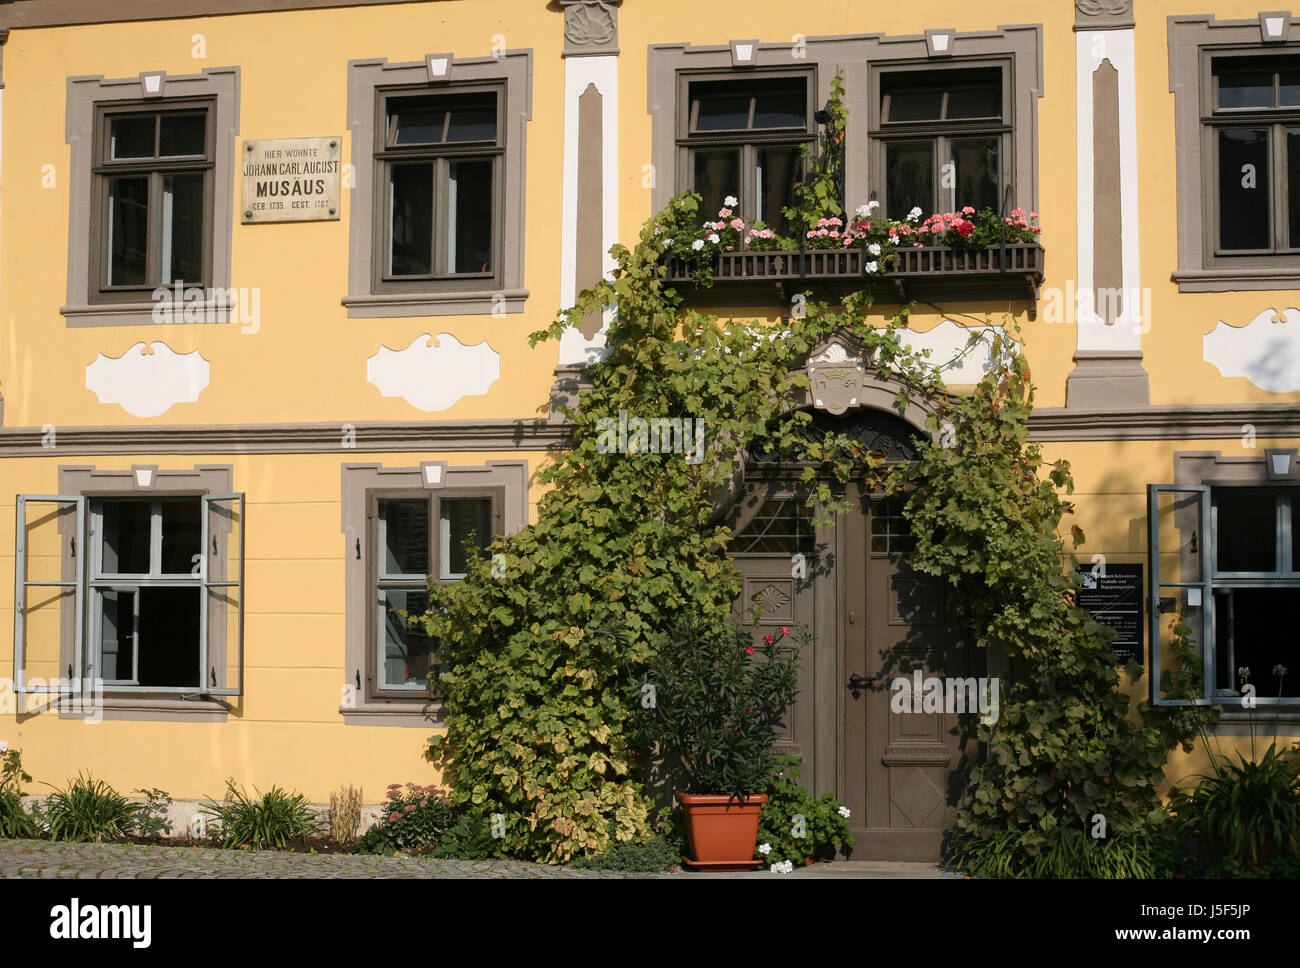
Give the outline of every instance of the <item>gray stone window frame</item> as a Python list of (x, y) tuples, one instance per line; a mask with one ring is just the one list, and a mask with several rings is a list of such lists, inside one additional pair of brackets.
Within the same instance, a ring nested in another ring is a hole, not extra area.
[[(1174, 484), (1179, 485), (1204, 485), (1213, 489), (1233, 487), (1279, 489), (1288, 485), (1269, 478), (1267, 456), (1223, 456), (1222, 451), (1177, 451), (1174, 455)], [(1221, 708), (1221, 720), (1210, 730), (1217, 735), (1242, 736), (1251, 734), (1251, 711), (1242, 710), (1238, 697), (1215, 695), (1213, 703)], [(1300, 700), (1290, 699), (1283, 702), (1277, 712), (1279, 722), (1293, 732), (1300, 727)], [(1272, 718), (1276, 707), (1260, 705), (1253, 712), (1260, 723)], [(1209, 569), (1213, 581), (1214, 563), (1211, 556), (1214, 547), (1210, 544), (1204, 553), (1205, 567)], [(1291, 484), (1295, 495), (1300, 497), (1300, 489)], [(1148, 608), (1155, 608), (1158, 604), (1148, 602)]]
[(98, 119), (104, 109), (133, 103), (144, 109), (167, 110), (174, 101), (208, 100), (214, 104), (212, 124), (214, 167), (212, 171), (211, 223), (204, 242), (209, 246), (208, 274), (202, 303), (189, 305), (203, 308), (202, 319), (227, 324), (231, 316), (230, 282), (234, 217), (235, 153), (240, 121), (240, 67), (206, 68), (200, 75), (164, 76), (162, 97), (145, 97), (141, 77), (106, 79), (103, 75), (68, 77), (65, 139), (70, 148), (69, 187), (70, 199), (67, 303), (59, 309), (69, 327), (133, 325), (155, 325), (154, 311), (160, 305), (171, 309), (175, 300), (170, 294), (159, 301), (99, 301), (94, 269), (100, 262), (91, 250), (103, 236), (97, 230), (95, 158)]
[[(87, 515), (90, 500), (113, 497), (190, 496), (231, 493), (233, 489), (233, 465), (196, 465), (190, 469), (160, 469), (153, 465), (137, 465), (152, 472), (152, 483), (145, 488), (138, 485), (134, 468), (121, 470), (100, 469), (90, 465), (74, 465), (59, 467), (59, 494), (80, 495), (87, 499)], [(185, 699), (152, 695), (110, 694), (104, 693), (98, 712), (104, 720), (203, 722), (226, 722), (233, 703), (217, 697)], [(74, 621), (70, 611), (65, 611), (60, 639), (61, 666), (73, 662)], [(60, 718), (86, 719), (92, 714), (82, 711), (60, 712)], [(89, 627), (91, 607), (88, 594), (85, 619)], [(228, 698), (242, 704), (242, 696)], [(87, 547), (93, 547), (88, 535)]]
[[(348, 61), (348, 127), (351, 132), (352, 162), (355, 180), (350, 209), (348, 290), (342, 301), (349, 318), (390, 318), (424, 316), (522, 313), (529, 293), (524, 287), (526, 175), (526, 132), (532, 109), (532, 49), (506, 51), (499, 57), (453, 58), (447, 80), (430, 81), (425, 61), (391, 64), (384, 57)], [(419, 288), (404, 283), (400, 292), (379, 284), (376, 271), (381, 240), (377, 226), (383, 222), (378, 213), (380, 159), (376, 149), (383, 91), (436, 93), (455, 90), (457, 85), (503, 84), (499, 132), (504, 144), (497, 240), (499, 282), (485, 281), (481, 288), (467, 289), (464, 280), (434, 280)]]
[[(378, 462), (341, 465), (341, 529), (345, 537), (345, 682), (339, 712), (347, 725), (426, 727), (443, 725), (443, 704), (440, 698), (423, 695), (381, 695), (372, 685), (372, 661), (376, 650), (375, 610), (371, 601), (376, 569), (373, 521), (378, 498), (418, 498), (436, 490), (445, 498), (499, 495), (500, 533), (513, 535), (528, 524), (528, 462), (524, 460), (492, 460), (481, 466), (451, 466), (439, 459), (413, 467), (386, 467)], [(441, 468), (431, 476), (425, 468)]]
[(1264, 43), (1259, 19), (1218, 21), (1211, 15), (1168, 17), (1169, 87), (1175, 98), (1175, 127), (1178, 229), (1178, 266), (1172, 277), (1181, 292), (1214, 292), (1292, 289), (1300, 287), (1300, 254), (1287, 253), (1232, 256), (1215, 254), (1216, 205), (1214, 128), (1204, 120), (1212, 113), (1212, 59), (1217, 56), (1247, 57), (1254, 53), (1264, 57), (1286, 54), (1300, 55), (1300, 23), (1288, 17), (1282, 41)]
[(662, 172), (677, 174), (678, 78), (682, 72), (710, 71), (739, 77), (768, 68), (815, 67), (816, 85), (814, 103), (822, 107), (830, 95), (830, 83), (840, 69), (844, 72), (845, 102), (849, 114), (845, 137), (845, 200), (850, 207), (865, 203), (880, 180), (878, 163), (872, 155), (872, 99), (879, 97), (872, 80), (876, 68), (912, 65), (916, 70), (938, 65), (977, 66), (983, 61), (1002, 59), (1010, 61), (1013, 135), (1012, 206), (1029, 210), (1038, 208), (1038, 100), (1044, 93), (1042, 24), (1003, 25), (993, 30), (951, 33), (951, 54), (931, 55), (927, 34), (889, 36), (881, 34), (804, 37), (801, 48), (796, 42), (756, 43), (755, 67), (733, 67), (731, 44), (696, 46), (686, 43), (649, 45), (647, 62), (648, 80), (647, 109), (652, 118), (652, 160), (657, 177), (651, 194), (654, 211), (661, 210), (678, 190), (679, 180), (662, 177)]

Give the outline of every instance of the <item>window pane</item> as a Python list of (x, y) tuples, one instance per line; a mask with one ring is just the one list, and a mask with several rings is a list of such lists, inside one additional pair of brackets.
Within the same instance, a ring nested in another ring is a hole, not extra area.
[[(1219, 674), (1218, 687), (1240, 690), (1242, 683), (1236, 671), (1243, 666), (1250, 670), (1249, 682), (1255, 685), (1258, 698), (1271, 698), (1282, 697), (1300, 697), (1300, 676), (1295, 675), (1297, 651), (1293, 637), (1278, 634), (1278, 630), (1287, 626), (1300, 608), (1300, 587), (1284, 588), (1255, 588), (1233, 589), (1215, 596), (1216, 612), (1215, 619)], [(1280, 679), (1271, 672), (1279, 664), (1288, 667), (1287, 677)]]
[(1216, 514), (1215, 534), (1217, 546), (1216, 568), (1220, 572), (1276, 572), (1276, 497), (1272, 494), (1216, 492), (1214, 499)]
[(433, 98), (401, 98), (388, 101), (390, 130), (393, 143), (400, 145), (409, 144), (442, 143), (444, 137), (447, 110), (445, 99)]
[(926, 215), (933, 211), (934, 201), (934, 179), (933, 166), (934, 142), (889, 143), (886, 153), (888, 218), (904, 219), (913, 207), (920, 207)]
[(195, 557), (200, 554), (201, 530), (200, 518), (201, 506), (199, 499), (187, 500), (166, 500), (161, 502), (161, 526), (162, 530), (161, 569), (163, 574), (193, 574), (196, 566)]
[(701, 220), (712, 219), (722, 206), (724, 199), (729, 196), (739, 197), (740, 179), (740, 152), (735, 150), (711, 150), (693, 152), (693, 190), (702, 196)]
[(426, 687), (432, 642), (419, 626), (412, 630), (409, 625), (409, 616), (419, 616), (428, 612), (428, 593), (422, 589), (379, 589), (379, 670), (380, 688)]
[(457, 273), (484, 273), (492, 271), (493, 201), (493, 162), (489, 160), (451, 162), (448, 166), (448, 240), (447, 271)]
[(116, 178), (108, 180), (107, 285), (143, 285), (146, 281), (148, 238), (148, 177), (133, 177), (129, 178)]
[(390, 214), (391, 238), (389, 270), (392, 275), (428, 275), (432, 270), (433, 164), (427, 164), (395, 165), (390, 167)]
[(101, 506), (102, 549), (101, 574), (107, 575), (128, 574), (146, 574), (150, 572), (150, 553), (152, 500), (123, 499), (103, 502)]
[(445, 499), (440, 502), (441, 506), (440, 554), (441, 558), (440, 578), (460, 578), (468, 571), (464, 543), (473, 534), (474, 545), (480, 549), (486, 549), (492, 540), (491, 500), (486, 498), (456, 499)]
[(195, 283), (202, 282), (204, 203), (204, 174), (200, 172), (163, 176), (163, 189), (162, 282), (167, 285), (177, 281)]
[(156, 115), (144, 117), (114, 118), (110, 120), (110, 148), (109, 157), (113, 159), (150, 158), (154, 157)]
[(902, 122), (940, 120), (943, 92), (939, 90), (905, 91), (890, 91), (886, 96), (884, 120), (888, 122)]
[(380, 575), (426, 575), (428, 570), (429, 504), (426, 499), (414, 500), (380, 500), (378, 511), (381, 524)]
[(99, 626), (100, 631), (98, 668), (90, 671), (90, 678), (100, 677), (108, 681), (133, 679), (134, 673), (134, 643), (136, 594), (132, 591), (108, 589), (102, 589), (99, 594), (100, 607)]
[(750, 93), (752, 88), (727, 82), (701, 82), (690, 86), (696, 120), (694, 130), (699, 131), (734, 130), (746, 129), (749, 123)]
[(1295, 106), (1300, 105), (1300, 71), (1294, 70), (1283, 70), (1280, 77), (1280, 106)]
[(1300, 247), (1300, 128), (1290, 127), (1286, 131), (1288, 222), (1288, 238), (1290, 247), (1295, 248)]
[(206, 116), (202, 114), (192, 115), (163, 115), (160, 122), (160, 156), (202, 155), (206, 154)]
[(1224, 129), (1219, 132), (1219, 179), (1220, 247), (1224, 249), (1270, 249), (1268, 135), (1267, 129)]
[(946, 118), (951, 119), (980, 118), (996, 118), (1001, 116), (1001, 95), (999, 86), (955, 86), (949, 92)]
[(174, 686), (197, 687), (199, 683), (200, 588), (140, 588), (139, 653), (139, 683), (146, 686)]
[(797, 81), (776, 83), (757, 86), (753, 124), (754, 129), (781, 128), (805, 128), (807, 123), (807, 96), (805, 82)]
[(956, 173), (955, 198), (945, 198), (943, 202), (953, 210), (968, 205), (979, 211), (986, 207), (999, 211), (998, 189), (999, 181), (998, 153), (999, 138), (984, 138), (952, 142), (952, 157)]
[(447, 142), (486, 141), (496, 140), (496, 111), (497, 99), (494, 93), (481, 93), (457, 98), (453, 105), (446, 138)]
[(1272, 72), (1248, 71), (1221, 72), (1218, 77), (1219, 108), (1270, 108), (1274, 106), (1274, 76)]
[(757, 151), (757, 186), (758, 208), (754, 216), (782, 235), (791, 231), (782, 212), (782, 207), (792, 205), (794, 201), (794, 189), (803, 172), (799, 146), (765, 147)]

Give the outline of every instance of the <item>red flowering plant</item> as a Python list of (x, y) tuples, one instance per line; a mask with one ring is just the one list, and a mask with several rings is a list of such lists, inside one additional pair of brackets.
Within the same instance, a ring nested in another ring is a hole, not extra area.
[(413, 853), (429, 852), (439, 846), (445, 833), (455, 822), (454, 810), (445, 790), (431, 785), (423, 786), (408, 782), (404, 784), (390, 784), (387, 789), (387, 801), (377, 824), (358, 840), (358, 852), (387, 853), (403, 850)]
[(798, 693), (799, 654), (810, 637), (806, 630), (796, 633), (788, 627), (763, 635), (750, 625), (708, 623), (698, 617), (684, 617), (655, 636), (653, 655), (628, 685), (636, 716), (634, 734), (637, 745), (648, 751), (657, 747), (669, 771), (680, 775), (684, 793), (717, 794), (739, 797), (765, 792), (773, 780), (777, 767), (773, 749), (787, 707)]

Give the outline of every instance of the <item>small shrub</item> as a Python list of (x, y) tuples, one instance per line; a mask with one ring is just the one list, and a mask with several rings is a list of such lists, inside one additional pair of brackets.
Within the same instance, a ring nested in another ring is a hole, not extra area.
[(491, 818), (471, 806), (465, 808), (454, 824), (444, 832), (440, 844), (430, 853), (433, 857), (449, 859), (474, 860), (501, 859), (505, 857), (504, 840), (491, 835)]
[(357, 841), (357, 852), (387, 854), (399, 850), (414, 852), (428, 852), (439, 846), (445, 834), (456, 823), (454, 809), (444, 790), (432, 786), (422, 787), (408, 782), (404, 787), (395, 783), (388, 787), (386, 812), (377, 824)]
[(645, 872), (669, 870), (679, 866), (681, 853), (670, 839), (661, 835), (656, 835), (643, 842), (615, 842), (600, 855), (579, 858), (571, 866), (576, 869)]
[(22, 798), (21, 783), (31, 781), (32, 777), (22, 769), (20, 750), (9, 748), (7, 743), (0, 741), (0, 837), (10, 838), (23, 837), (34, 837), (38, 831), (34, 817), (24, 809)]
[(855, 844), (849, 829), (848, 810), (829, 793), (815, 799), (799, 782), (798, 761), (795, 757), (781, 757), (778, 762), (781, 771), (769, 790), (769, 801), (762, 806), (755, 857), (770, 865), (787, 860), (798, 866), (816, 855)]
[(172, 834), (172, 826), (169, 817), (169, 810), (172, 804), (172, 798), (163, 790), (154, 788), (133, 791), (144, 796), (145, 802), (136, 807), (135, 829), (138, 834), (145, 837), (157, 837)]
[(1034, 851), (1019, 832), (1008, 831), (983, 840), (966, 831), (954, 831), (947, 858), (948, 866), (979, 877), (1001, 878), (1098, 879), (1150, 878), (1158, 875), (1155, 844), (1149, 834), (1142, 832), (1095, 840), (1076, 830), (1063, 830), (1046, 848)]
[(360, 823), (363, 798), (363, 793), (349, 784), (332, 793), (330, 799), (329, 821), (331, 838), (335, 843), (346, 844), (355, 841)]
[(43, 812), (43, 817), (50, 839), (55, 841), (100, 842), (125, 836), (134, 830), (138, 808), (106, 782), (80, 773), (66, 790), (57, 788), (48, 796)]
[(201, 807), (201, 812), (211, 817), (209, 832), (212, 840), (225, 848), (251, 847), (255, 849), (286, 849), (291, 839), (316, 836), (321, 833), (319, 819), (302, 794), (287, 792), (276, 786), (258, 798), (251, 798), (232, 781), (228, 779), (226, 799), (220, 803), (210, 800)]

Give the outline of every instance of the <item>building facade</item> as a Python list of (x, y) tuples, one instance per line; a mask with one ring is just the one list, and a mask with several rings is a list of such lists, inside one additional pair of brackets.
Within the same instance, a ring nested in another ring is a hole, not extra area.
[[(880, 322), (914, 302), (907, 331), (956, 391), (978, 382), (988, 358), (963, 352), (970, 330), (1016, 319), (1039, 392), (1030, 434), (1073, 467), (1087, 578), (1146, 675), (1126, 688), (1153, 699), (1173, 617), (1181, 608), (1205, 657), (1206, 700), (1222, 704), (1224, 746), (1249, 733), (1236, 668), (1250, 666), (1262, 710), (1281, 694), (1283, 731), (1300, 737), (1300, 661), (1290, 643), (1289, 603), (1300, 604), (1300, 311), (1300, 203), (1289, 198), (1300, 145), (1300, 18), (1219, 0), (1208, 15), (1167, 0), (968, 4), (937, 0), (882, 9), (629, 0), (163, 1), (148, 5), (16, 0), (0, 9), (0, 395), (0, 588), (0, 620), (15, 636), (0, 665), (10, 682), (0, 737), (21, 742), (29, 771), (55, 784), (87, 768), (124, 791), (157, 786), (188, 800), (221, 793), (225, 779), (300, 789), (316, 802), (350, 781), (376, 802), (387, 783), (430, 776), (419, 754), (442, 714), (427, 688), (431, 648), (401, 618), (422, 609), (427, 582), (459, 579), (466, 537), (515, 532), (535, 519), (539, 472), (567, 440), (555, 402), (572, 396), (604, 346), (596, 314), (558, 343), (527, 340), (613, 265), (608, 252), (681, 190), (698, 190), (709, 208), (736, 194), (739, 218), (778, 221), (837, 75), (845, 87), (843, 197), (850, 208), (874, 199), (890, 216), (973, 207), (1041, 213), (1042, 242), (965, 264), (901, 262), (874, 292)], [(942, 588), (907, 570), (905, 521), (873, 494), (831, 528), (811, 529), (778, 468), (754, 455), (733, 513), (735, 557), (772, 624), (809, 623), (817, 636), (786, 738), (810, 785), (849, 804), (863, 856), (917, 858), (935, 854), (968, 758), (950, 713), (892, 715), (883, 681), (903, 666), (946, 676), (996, 675), (945, 627)], [(762, 257), (696, 300), (716, 311), (779, 324), (802, 291), (824, 299), (860, 282), (860, 268)], [(848, 397), (813, 399), (813, 413), (903, 460), (923, 415), (893, 412), (890, 392), (863, 375)], [(830, 343), (809, 364), (857, 373), (852, 345)], [(70, 682), (101, 684), (91, 711), (52, 701)], [(1196, 771), (1197, 756), (1174, 755), (1171, 779)], [(794, 575), (797, 553), (824, 565)]]

